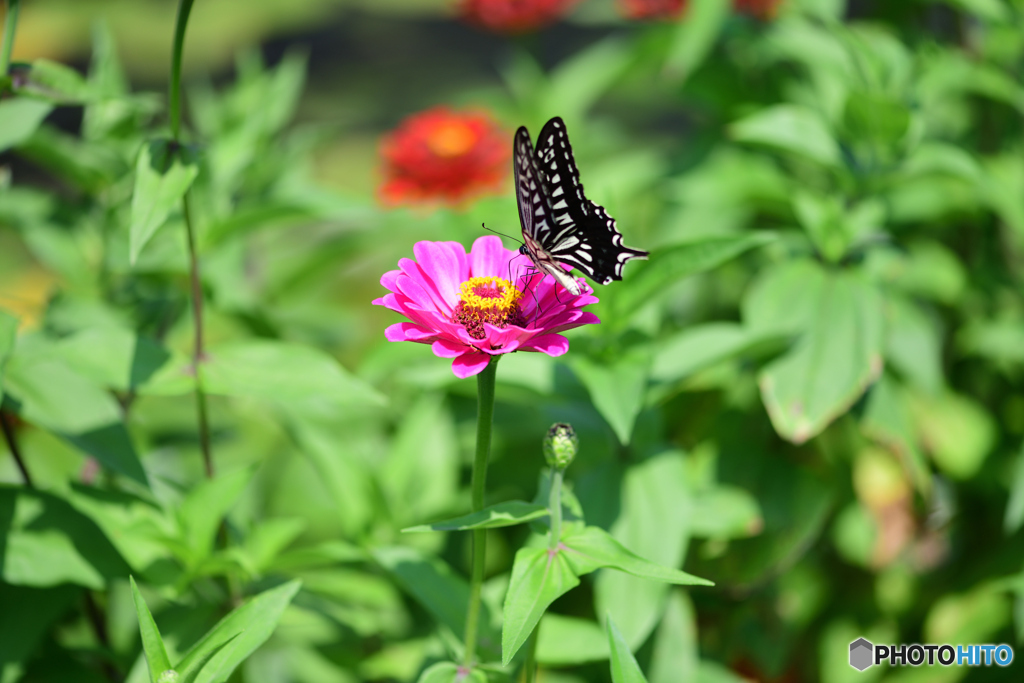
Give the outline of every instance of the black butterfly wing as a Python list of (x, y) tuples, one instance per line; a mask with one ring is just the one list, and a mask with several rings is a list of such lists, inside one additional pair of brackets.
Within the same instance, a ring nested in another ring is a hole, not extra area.
[(542, 236), (550, 231), (548, 220), (551, 212), (550, 206), (544, 193), (539, 171), (537, 167), (534, 150), (529, 133), (525, 127), (520, 127), (515, 136), (513, 161), (518, 208), (523, 233), (541, 244), (544, 240)]
[(544, 229), (536, 229), (532, 233), (543, 248), (552, 258), (578, 269), (596, 282), (607, 284), (614, 280), (621, 280), (623, 267), (628, 260), (647, 258), (648, 252), (625, 247), (614, 220), (603, 207), (585, 197), (564, 122), (560, 117), (554, 117), (547, 122), (541, 131), (535, 154), (536, 175), (542, 187), (542, 196), (547, 199)]
[(550, 201), (544, 190), (543, 175), (538, 168), (530, 135), (525, 127), (520, 127), (515, 135), (513, 161), (518, 207), (525, 246), (521, 251), (529, 256), (539, 271), (550, 275), (566, 289), (576, 296), (580, 293), (578, 284), (543, 247), (544, 241), (550, 239), (551, 229), (550, 220), (552, 213)]

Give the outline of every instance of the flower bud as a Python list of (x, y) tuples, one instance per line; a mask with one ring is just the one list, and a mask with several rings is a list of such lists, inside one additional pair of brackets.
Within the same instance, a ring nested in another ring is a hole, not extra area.
[(543, 447), (545, 459), (548, 465), (555, 469), (564, 470), (573, 461), (578, 449), (578, 439), (571, 425), (564, 423), (555, 423), (549, 430), (544, 440)]

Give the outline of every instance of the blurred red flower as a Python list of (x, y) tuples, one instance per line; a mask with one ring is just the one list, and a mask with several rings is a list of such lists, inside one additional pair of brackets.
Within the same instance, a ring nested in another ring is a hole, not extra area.
[(454, 112), (443, 105), (410, 116), (382, 140), (381, 152), (384, 162), (384, 181), (380, 188), (381, 199), (387, 204), (426, 203), (437, 201), (456, 204), (478, 194), (500, 190), (509, 173), (511, 150), (510, 137), (488, 113), (482, 111)]
[[(688, 0), (619, 0), (620, 10), (627, 18), (637, 20), (678, 18), (687, 10)], [(776, 11), (782, 0), (733, 0), (733, 7), (734, 11), (766, 20), (774, 17)]]
[(619, 0), (620, 10), (626, 18), (637, 20), (675, 18), (681, 15), (686, 6), (686, 0)]
[(767, 20), (773, 18), (782, 0), (733, 0), (734, 10), (763, 20)]
[(521, 33), (531, 31), (553, 23), (566, 14), (570, 7), (579, 0), (460, 0), (459, 14), (467, 21), (493, 31), (504, 33)]

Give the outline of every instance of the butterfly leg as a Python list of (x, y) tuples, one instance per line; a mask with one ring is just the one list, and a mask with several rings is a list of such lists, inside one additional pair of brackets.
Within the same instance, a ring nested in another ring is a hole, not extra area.
[[(518, 275), (517, 280), (527, 280), (540, 273), (541, 272), (532, 266), (527, 266), (525, 269), (525, 273)], [(537, 314), (532, 322), (536, 322), (542, 314), (540, 303), (533, 288), (527, 287), (535, 302)]]

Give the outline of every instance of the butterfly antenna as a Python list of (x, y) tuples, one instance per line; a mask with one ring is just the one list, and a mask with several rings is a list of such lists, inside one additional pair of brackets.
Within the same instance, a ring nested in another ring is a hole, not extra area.
[(514, 237), (486, 227), (486, 226), (483, 222), (482, 225), (483, 229), (503, 237), (505, 237), (518, 243), (525, 246), (525, 243), (521, 240)]

